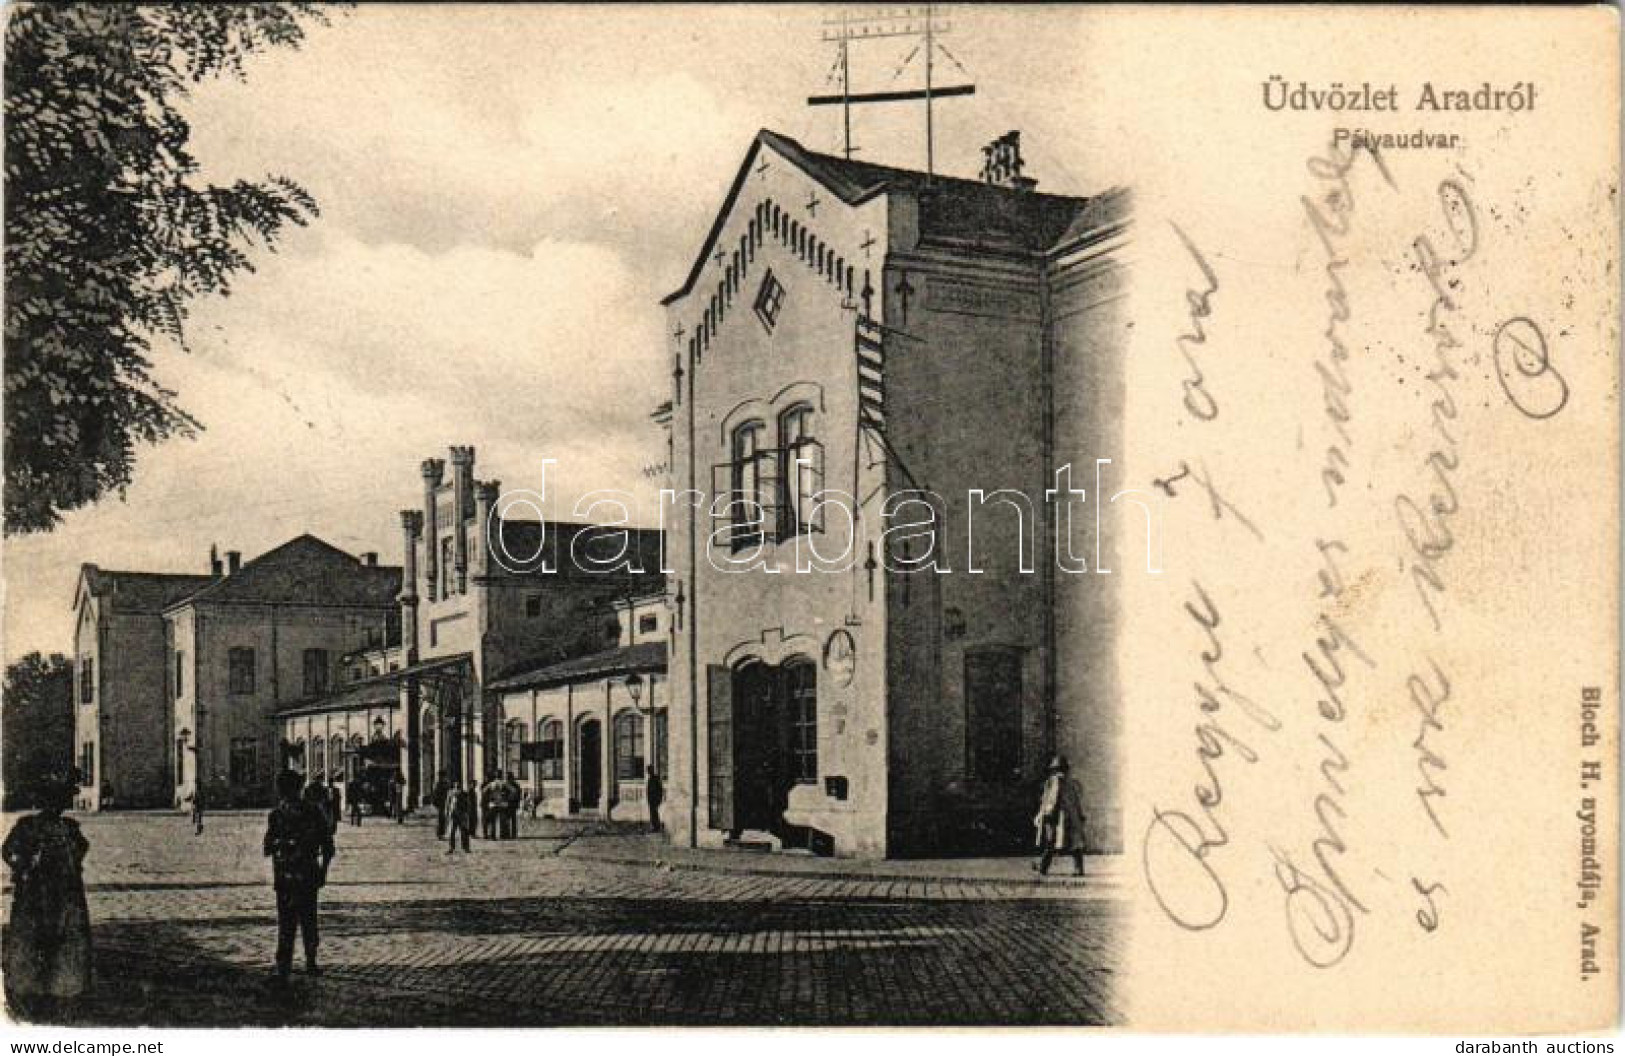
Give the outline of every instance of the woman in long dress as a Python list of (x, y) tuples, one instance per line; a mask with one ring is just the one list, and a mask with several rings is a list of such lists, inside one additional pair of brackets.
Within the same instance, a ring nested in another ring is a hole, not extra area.
[(89, 846), (76, 822), (63, 816), (73, 794), (67, 782), (55, 782), (46, 791), (43, 810), (19, 820), (0, 847), (0, 854), (12, 875), (13, 891), (10, 918), (3, 939), (4, 983), (7, 1003), (19, 1017), (58, 1022), (89, 989), (92, 963), (89, 918), (81, 867)]

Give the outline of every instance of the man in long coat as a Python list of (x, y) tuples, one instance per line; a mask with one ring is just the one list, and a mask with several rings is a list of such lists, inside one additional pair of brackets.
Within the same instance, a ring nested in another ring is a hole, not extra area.
[(1074, 859), (1076, 876), (1084, 875), (1084, 823), (1081, 788), (1070, 775), (1068, 762), (1063, 756), (1056, 756), (1049, 769), (1034, 821), (1040, 860), (1034, 866), (1040, 874), (1046, 874), (1056, 854), (1066, 854)]

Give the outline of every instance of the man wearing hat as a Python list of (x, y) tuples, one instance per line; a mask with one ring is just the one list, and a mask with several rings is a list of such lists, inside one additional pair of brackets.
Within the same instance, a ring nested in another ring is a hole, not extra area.
[(1069, 855), (1074, 859), (1076, 876), (1083, 876), (1084, 836), (1081, 788), (1070, 775), (1068, 761), (1062, 756), (1056, 756), (1051, 763), (1041, 796), (1038, 812), (1034, 819), (1040, 856), (1034, 867), (1041, 875), (1046, 873), (1057, 852)]

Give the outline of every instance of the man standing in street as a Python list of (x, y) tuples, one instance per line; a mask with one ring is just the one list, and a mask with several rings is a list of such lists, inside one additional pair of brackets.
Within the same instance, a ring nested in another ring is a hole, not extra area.
[(441, 773), (437, 778), (431, 792), (431, 800), (436, 816), (436, 833), (437, 839), (445, 838), (447, 827), (447, 814), (446, 807), (450, 786), (445, 774)]
[(496, 838), (496, 825), (499, 812), (497, 807), (498, 783), (495, 776), (487, 780), (480, 790), (479, 799), (479, 806), (483, 827), (482, 834), (485, 839), (492, 840)]
[(194, 827), (194, 835), (201, 835), (204, 827), (205, 801), (205, 782), (200, 774), (194, 782), (194, 787), (191, 797), (191, 814)]
[(468, 854), (470, 847), (469, 843), (471, 823), (469, 809), (471, 794), (463, 789), (460, 782), (451, 784), (445, 795), (444, 810), (448, 827), (448, 855), (454, 854), (460, 837), (463, 851)]
[(307, 972), (321, 974), (317, 959), (319, 940), (317, 917), (318, 894), (335, 851), (327, 820), (316, 807), (301, 800), (302, 779), (296, 772), (284, 771), (277, 776), (278, 804), (268, 815), (263, 851), (272, 861), (278, 928), (275, 961), (278, 981), (285, 981), (291, 973), (295, 931), (301, 935)]
[(517, 825), (522, 795), (522, 791), (514, 773), (510, 771), (504, 777), (504, 838), (511, 840), (517, 839)]
[(651, 833), (661, 832), (660, 808), (664, 799), (664, 790), (663, 783), (654, 766), (650, 765), (647, 769), (645, 797), (649, 813), (649, 829)]
[(360, 827), (363, 819), (362, 800), (362, 782), (358, 776), (346, 783), (346, 797), (349, 803), (350, 819), (353, 826)]

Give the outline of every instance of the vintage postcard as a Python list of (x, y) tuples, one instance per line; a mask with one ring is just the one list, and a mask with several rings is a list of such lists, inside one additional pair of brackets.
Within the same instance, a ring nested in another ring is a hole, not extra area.
[(1063, 1026), (1158, 1032), (1406, 1032), (1498, 1037), (1611, 1030), (1618, 1012), (1619, 15), (1606, 7), (11, 5), (5, 13), (4, 988), (9, 1020), (32, 1026)]

